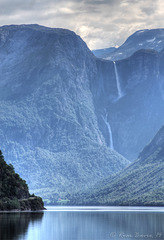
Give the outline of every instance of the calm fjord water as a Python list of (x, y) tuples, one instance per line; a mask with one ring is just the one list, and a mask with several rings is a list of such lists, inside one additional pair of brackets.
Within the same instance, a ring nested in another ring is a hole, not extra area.
[(146, 239), (159, 239), (164, 240), (164, 208), (141, 208), (119, 207), (48, 207), (46, 211), (42, 212), (2, 213), (0, 215), (0, 240), (107, 240), (112, 239), (116, 240), (123, 239), (137, 239), (141, 240)]

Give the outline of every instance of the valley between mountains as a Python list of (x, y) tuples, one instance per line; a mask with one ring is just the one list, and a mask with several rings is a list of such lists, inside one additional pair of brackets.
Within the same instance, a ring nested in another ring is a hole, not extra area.
[[(164, 54), (164, 29), (148, 30), (134, 33), (117, 51), (115, 57), (97, 58), (88, 48), (84, 41), (72, 31), (61, 29), (49, 28), (37, 25), (12, 25), (0, 27), (0, 139), (1, 149), (7, 162), (12, 164), (21, 177), (27, 181), (30, 191), (42, 197), (46, 204), (57, 204), (58, 199), (69, 199), (71, 204), (118, 205), (138, 205), (163, 205), (164, 201), (163, 174), (163, 148), (164, 136), (163, 132), (164, 118), (164, 70), (163, 66)], [(122, 51), (123, 58), (118, 58), (118, 51)], [(151, 43), (146, 47), (146, 43)], [(138, 47), (142, 44), (143, 48)]]

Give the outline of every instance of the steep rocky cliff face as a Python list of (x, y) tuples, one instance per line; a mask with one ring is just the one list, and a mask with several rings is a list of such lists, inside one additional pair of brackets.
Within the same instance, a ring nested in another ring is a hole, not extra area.
[(30, 189), (42, 196), (47, 197), (58, 196), (90, 185), (103, 178), (119, 171), (130, 163), (125, 158), (132, 160), (136, 158), (143, 147), (147, 144), (164, 122), (163, 98), (163, 56), (163, 52), (158, 53), (153, 50), (141, 50), (135, 53), (129, 58), (115, 62), (97, 59), (87, 47), (80, 37), (70, 31), (62, 29), (51, 29), (36, 25), (22, 25), (20, 26), (5, 26), (0, 28), (0, 131), (1, 147), (7, 159), (12, 162), (16, 170), (28, 182)]
[(158, 53), (152, 50), (140, 50), (128, 58), (117, 62), (103, 61), (98, 60), (97, 63), (99, 75), (96, 83), (96, 79), (91, 88), (93, 93), (98, 117), (99, 126), (106, 140), (106, 143), (110, 146), (111, 139), (110, 134), (111, 136), (107, 123), (110, 124), (112, 135), (113, 148), (128, 159), (132, 160), (137, 158), (138, 154), (143, 148), (148, 143), (163, 124), (164, 122), (164, 110), (163, 106), (164, 102), (163, 93), (163, 52)]
[(62, 192), (66, 192), (87, 186), (94, 183), (98, 179), (118, 171), (125, 167), (129, 163), (123, 157), (108, 147), (104, 137), (98, 125), (92, 93), (90, 89), (91, 84), (97, 77), (97, 72), (96, 59), (87, 47), (85, 43), (74, 33), (68, 30), (56, 29), (51, 29), (35, 25), (5, 26), (0, 28), (0, 74), (1, 78), (0, 83), (0, 132), (1, 146), (7, 159), (11, 159), (16, 171), (20, 173), (22, 177), (26, 179), (31, 189), (35, 190), (39, 189), (39, 195), (46, 191), (45, 196), (52, 195), (51, 191), (57, 195)]

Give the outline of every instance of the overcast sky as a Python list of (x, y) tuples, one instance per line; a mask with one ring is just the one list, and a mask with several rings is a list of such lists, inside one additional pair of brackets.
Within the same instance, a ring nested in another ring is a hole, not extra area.
[(90, 49), (96, 49), (121, 45), (126, 39), (130, 35), (137, 30), (148, 28), (164, 28), (164, 0), (25, 0), (27, 1), (19, 0), (0, 0), (0, 25), (13, 24), (24, 24), (35, 23), (50, 27), (61, 28), (66, 28), (76, 32), (86, 42)]

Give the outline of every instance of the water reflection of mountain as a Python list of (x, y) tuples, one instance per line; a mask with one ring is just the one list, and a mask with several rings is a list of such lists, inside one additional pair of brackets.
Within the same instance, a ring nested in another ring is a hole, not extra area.
[(43, 213), (6, 213), (0, 214), (0, 240), (36, 240), (80, 240), (110, 240), (108, 239), (118, 240), (122, 239), (127, 240), (144, 240), (157, 239), (164, 240), (164, 231), (163, 227), (164, 219), (164, 212), (125, 212), (117, 212), (113, 211), (107, 212), (83, 212), (85, 211), (79, 212), (46, 211), (43, 218)]
[(50, 226), (54, 231), (46, 230), (48, 231), (43, 230), (41, 234), (42, 238), (41, 239), (55, 239), (61, 240), (66, 239), (70, 240), (74, 239), (107, 240), (112, 239), (117, 240), (121, 239), (132, 240), (136, 239), (140, 240), (149, 239), (164, 239), (164, 231), (163, 227), (164, 217), (164, 213), (151, 212), (78, 212), (55, 212), (52, 220), (52, 212), (51, 214), (47, 212), (45, 215), (46, 223), (45, 227)]
[(36, 212), (38, 213), (32, 212), (25, 212), (23, 213), (1, 213), (0, 216), (0, 239), (3, 240), (14, 240), (18, 239), (21, 235), (24, 235), (27, 231), (30, 223), (34, 223), (39, 222), (41, 221), (43, 216), (43, 212)]
[[(132, 238), (136, 239), (153, 238), (164, 239), (159, 237), (159, 235), (157, 238), (157, 234), (161, 234), (161, 236), (164, 234), (163, 229), (164, 215), (163, 213), (151, 212), (122, 212), (118, 212), (113, 214), (109, 217), (109, 214), (108, 217), (108, 222), (110, 222), (110, 228), (114, 230), (117, 234), (117, 235), (123, 233), (125, 234), (124, 238), (128, 239)], [(119, 236), (123, 238), (121, 235)], [(129, 238), (128, 237), (129, 234)]]

